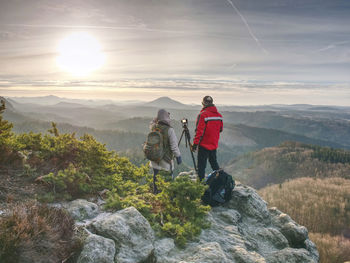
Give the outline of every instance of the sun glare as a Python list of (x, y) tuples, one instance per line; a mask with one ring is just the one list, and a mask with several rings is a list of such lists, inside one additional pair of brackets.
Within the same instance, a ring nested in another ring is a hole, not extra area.
[(105, 61), (105, 56), (98, 41), (94, 37), (87, 33), (83, 32), (73, 33), (68, 36), (61, 41), (58, 47), (59, 56), (57, 58), (57, 64), (61, 69), (70, 73), (76, 76), (84, 76), (88, 75), (92, 72), (102, 67)]

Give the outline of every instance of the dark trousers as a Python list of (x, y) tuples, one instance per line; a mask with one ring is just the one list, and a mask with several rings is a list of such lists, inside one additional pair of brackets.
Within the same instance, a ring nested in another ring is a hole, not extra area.
[(200, 180), (203, 180), (205, 176), (205, 171), (208, 158), (209, 158), (209, 162), (213, 170), (218, 170), (219, 168), (216, 155), (216, 150), (208, 150), (203, 147), (199, 146), (198, 153), (197, 158), (198, 156), (198, 175)]

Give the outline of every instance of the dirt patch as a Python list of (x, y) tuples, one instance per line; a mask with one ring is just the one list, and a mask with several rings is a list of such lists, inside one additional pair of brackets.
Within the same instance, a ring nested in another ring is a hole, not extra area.
[(5, 169), (1, 169), (0, 172), (0, 210), (4, 210), (13, 205), (16, 204), (31, 200), (35, 200), (39, 196), (44, 194), (48, 190), (42, 185), (38, 184), (34, 182), (34, 178), (25, 175), (21, 175), (21, 171)]

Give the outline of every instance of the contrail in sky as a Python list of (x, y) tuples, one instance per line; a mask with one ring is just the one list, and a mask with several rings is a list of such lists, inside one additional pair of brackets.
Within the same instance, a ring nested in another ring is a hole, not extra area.
[(254, 40), (257, 44), (262, 50), (265, 54), (268, 54), (268, 52), (262, 45), (259, 40), (255, 35), (251, 29), (247, 21), (236, 6), (231, 0), (227, 0), (228, 3), (233, 7), (237, 14), (238, 14), (245, 25), (249, 33)]

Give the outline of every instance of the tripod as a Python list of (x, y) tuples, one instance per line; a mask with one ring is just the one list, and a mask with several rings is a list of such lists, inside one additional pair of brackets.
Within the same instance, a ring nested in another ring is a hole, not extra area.
[[(179, 146), (183, 137), (184, 134), (185, 136), (185, 144), (187, 149), (188, 145), (191, 145), (191, 138), (189, 130), (187, 126), (187, 119), (185, 119), (181, 121), (183, 125), (183, 130), (178, 144)], [(195, 160), (194, 154), (193, 153), (191, 149), (190, 150), (190, 151), (192, 158), (194, 166), (195, 171), (198, 172), (197, 167)]]

